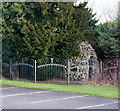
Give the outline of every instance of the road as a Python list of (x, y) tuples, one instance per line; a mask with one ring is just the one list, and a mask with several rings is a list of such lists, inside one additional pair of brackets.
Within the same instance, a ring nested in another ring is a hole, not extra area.
[(118, 101), (117, 99), (113, 99), (101, 97), (86, 95), (75, 94), (63, 92), (53, 91), (44, 90), (36, 89), (27, 88), (17, 87), (3, 86), (0, 90), (2, 90), (2, 97), (1, 95), (2, 101), (2, 109), (118, 109)]

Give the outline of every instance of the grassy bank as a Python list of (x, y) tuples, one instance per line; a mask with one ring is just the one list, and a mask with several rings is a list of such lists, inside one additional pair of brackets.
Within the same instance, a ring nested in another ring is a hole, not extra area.
[(47, 84), (43, 84), (33, 83), (22, 81), (16, 81), (4, 80), (0, 80), (0, 84), (4, 85), (15, 86), (30, 88), (34, 88), (41, 89), (49, 90), (60, 91), (74, 93), (81, 94), (85, 94), (89, 95), (98, 96), (112, 98), (120, 98), (120, 94), (118, 97), (118, 89), (117, 87), (107, 86), (95, 86), (79, 85), (63, 85)]

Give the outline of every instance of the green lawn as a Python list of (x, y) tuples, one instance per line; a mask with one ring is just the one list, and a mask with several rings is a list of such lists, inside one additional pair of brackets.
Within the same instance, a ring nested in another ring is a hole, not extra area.
[(33, 83), (22, 81), (16, 81), (4, 80), (0, 80), (0, 84), (4, 85), (15, 86), (23, 87), (32, 88), (42, 89), (49, 90), (60, 91), (74, 93), (80, 94), (84, 94), (98, 96), (112, 98), (120, 98), (120, 94), (118, 97), (119, 92), (118, 94), (118, 87), (106, 86), (96, 86), (80, 85), (61, 85), (49, 84), (45, 84)]

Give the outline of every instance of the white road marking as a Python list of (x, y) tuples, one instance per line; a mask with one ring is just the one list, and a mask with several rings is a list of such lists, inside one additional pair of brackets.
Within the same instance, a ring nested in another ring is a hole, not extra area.
[(23, 93), (10, 95), (1, 96), (2, 98), (7, 97), (20, 96), (28, 95), (37, 94), (50, 92), (52, 91), (39, 91), (41, 92), (37, 92), (27, 93)]
[(1, 90), (4, 89), (9, 89), (16, 88), (18, 87), (6, 87), (4, 88), (0, 88)]
[(85, 109), (90, 108), (99, 107), (103, 106), (108, 105), (119, 103), (119, 101), (114, 102), (108, 103), (107, 103), (95, 105), (88, 106), (77, 108), (74, 109)]
[(76, 98), (85, 97), (90, 95), (83, 95), (81, 96), (75, 96), (64, 98), (56, 99), (52, 99), (39, 101), (31, 102), (32, 104), (37, 103), (48, 102), (53, 101), (64, 100)]

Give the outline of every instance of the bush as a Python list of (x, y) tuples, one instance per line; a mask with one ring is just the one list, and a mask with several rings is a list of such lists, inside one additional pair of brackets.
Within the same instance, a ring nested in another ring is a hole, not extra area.
[(57, 66), (48, 66), (44, 67), (41, 67), (37, 69), (37, 80), (50, 80), (51, 79), (60, 78), (62, 73), (63, 73), (64, 69), (63, 67)]

